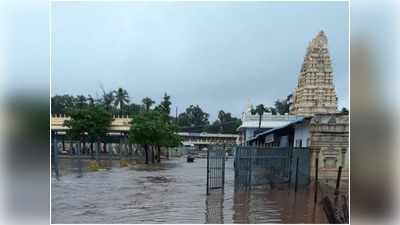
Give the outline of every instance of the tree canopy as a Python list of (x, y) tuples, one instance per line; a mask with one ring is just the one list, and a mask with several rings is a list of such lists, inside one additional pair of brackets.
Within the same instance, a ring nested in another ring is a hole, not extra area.
[(70, 120), (65, 120), (64, 125), (69, 128), (69, 135), (75, 138), (79, 138), (83, 137), (87, 135), (91, 141), (96, 141), (99, 139), (104, 137), (107, 133), (107, 131), (112, 121), (112, 115), (106, 111), (103, 107), (96, 105), (88, 105), (70, 110), (69, 114), (71, 118)]
[(114, 91), (115, 98), (114, 102), (114, 106), (121, 110), (126, 106), (129, 104), (129, 97), (128, 93), (125, 89), (121, 88), (118, 88), (118, 89)]
[(155, 103), (155, 101), (148, 97), (146, 97), (142, 99), (142, 104), (143, 102), (144, 107), (147, 112), (151, 110), (151, 106)]
[(289, 103), (288, 105), (287, 99), (283, 99), (281, 100), (277, 99), (274, 104), (275, 104), (275, 109), (277, 113), (282, 114), (289, 113)]
[(154, 107), (155, 101), (148, 97), (143, 98), (141, 103), (137, 103), (131, 102), (127, 90), (120, 88), (115, 90), (107, 91), (102, 88), (102, 94), (100, 97), (96, 98), (90, 95), (79, 95), (75, 96), (71, 95), (56, 95), (51, 98), (52, 114), (62, 114), (69, 115), (69, 113), (79, 108), (83, 108), (92, 105), (99, 106), (112, 115), (125, 115), (134, 116), (145, 112), (156, 111), (162, 113), (164, 121), (175, 121), (176, 129), (183, 132), (202, 132), (225, 133), (236, 133), (237, 128), (240, 126), (240, 119), (233, 117), (230, 113), (220, 110), (219, 114), (217, 119), (211, 123), (209, 120), (209, 114), (202, 109), (199, 105), (191, 105), (185, 109), (183, 113), (179, 114), (177, 118), (173, 118), (170, 116), (172, 103), (171, 98), (166, 92), (157, 106)]
[(197, 105), (190, 105), (183, 113), (179, 114), (178, 119), (178, 126), (179, 124), (181, 130), (189, 132), (202, 132), (209, 124), (209, 114), (205, 112)]
[(231, 113), (227, 113), (222, 110), (220, 110), (218, 114), (218, 118), (212, 124), (207, 127), (206, 131), (212, 133), (227, 133), (231, 134), (239, 132), (237, 130), (237, 129), (241, 124), (241, 120), (232, 116)]
[(129, 142), (144, 145), (145, 149), (146, 159), (146, 163), (148, 163), (148, 146), (151, 145), (155, 146), (174, 147), (180, 145), (180, 139), (177, 133), (176, 126), (169, 121), (170, 120), (165, 120), (165, 115), (161, 112), (156, 110), (152, 110), (133, 116), (132, 122), (129, 133)]
[(342, 113), (348, 115), (349, 114), (349, 110), (345, 107), (344, 107), (339, 111)]
[(165, 93), (163, 97), (163, 99), (160, 103), (155, 109), (163, 113), (167, 116), (169, 116), (171, 109), (171, 104), (172, 104), (170, 100), (170, 96)]
[(251, 113), (254, 114), (255, 114), (259, 115), (259, 127), (258, 127), (260, 130), (261, 126), (262, 117), (264, 113), (265, 112), (270, 112), (270, 109), (269, 108), (264, 106), (263, 104), (258, 104), (260, 105), (257, 105), (255, 109), (251, 109)]

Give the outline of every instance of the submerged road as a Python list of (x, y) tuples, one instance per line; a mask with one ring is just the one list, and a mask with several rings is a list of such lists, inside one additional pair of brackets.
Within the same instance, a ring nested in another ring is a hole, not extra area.
[(196, 159), (194, 163), (186, 163), (185, 157), (171, 160), (165, 160), (160, 164), (151, 165), (135, 164), (120, 169), (117, 164), (113, 169), (94, 172), (87, 172), (80, 178), (67, 167), (73, 164), (66, 162), (62, 163), (60, 180), (52, 179), (51, 219), (53, 223), (327, 223), (319, 204), (313, 205), (313, 194), (311, 190), (299, 190), (297, 194), (285, 187), (272, 190), (253, 190), (249, 192), (233, 193), (234, 181), (233, 159), (229, 159), (226, 163), (226, 172), (225, 191), (206, 195), (206, 159)]

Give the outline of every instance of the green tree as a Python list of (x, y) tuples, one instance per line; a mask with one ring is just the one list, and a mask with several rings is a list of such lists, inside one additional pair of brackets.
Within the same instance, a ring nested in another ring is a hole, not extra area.
[(209, 124), (209, 114), (203, 111), (198, 105), (194, 106), (195, 105), (190, 105), (183, 113), (179, 114), (178, 119), (178, 124), (181, 130), (189, 132), (200, 132), (204, 130)]
[(115, 98), (114, 93), (113, 91), (109, 92), (104, 91), (106, 90), (101, 90), (103, 91), (102, 100), (102, 104), (104, 107), (108, 112), (112, 112), (114, 102)]
[(68, 110), (74, 106), (74, 97), (69, 95), (56, 95), (51, 98), (51, 113), (54, 114), (67, 114)]
[(121, 88), (118, 88), (118, 89), (114, 91), (115, 98), (114, 102), (114, 106), (118, 108), (121, 114), (122, 114), (123, 109), (129, 104), (129, 97), (128, 93), (125, 89)]
[(85, 137), (87, 133), (89, 140), (93, 142), (96, 141), (98, 146), (96, 152), (96, 160), (98, 163), (98, 152), (100, 148), (100, 143), (101, 139), (105, 137), (110, 126), (112, 121), (112, 115), (106, 111), (103, 107), (96, 105), (88, 105), (78, 108), (72, 109), (69, 113), (71, 119), (64, 122), (64, 125), (69, 128), (69, 135), (73, 138), (79, 139), (81, 142)]
[(94, 105), (96, 101), (95, 98), (94, 98), (90, 95), (88, 95), (87, 100), (88, 104), (90, 105)]
[(165, 93), (163, 97), (163, 99), (160, 103), (155, 109), (163, 113), (167, 116), (169, 116), (171, 109), (171, 104), (172, 104), (170, 100), (170, 96)]
[(203, 131), (209, 133), (219, 133), (221, 129), (221, 125), (219, 121), (217, 120), (214, 121), (214, 122), (207, 126), (205, 128)]
[(74, 97), (74, 107), (78, 107), (79, 108), (83, 107), (87, 105), (87, 98), (83, 95), (78, 95), (78, 97), (77, 95), (75, 99)]
[[(148, 164), (149, 160), (149, 147), (153, 146), (157, 147), (158, 153), (157, 161), (160, 162), (160, 151), (161, 146), (168, 147), (172, 147), (176, 146), (180, 143), (180, 139), (176, 133), (176, 126), (169, 121), (165, 121), (163, 113), (155, 110), (153, 111), (145, 112), (140, 114), (133, 117), (132, 124), (129, 133), (129, 139), (131, 143), (140, 144), (144, 146), (145, 154), (145, 163)], [(153, 163), (155, 158), (152, 158)]]
[(274, 104), (275, 106), (276, 112), (280, 114), (290, 113), (289, 112), (289, 103), (288, 105), (287, 99), (283, 99), (281, 100), (277, 99)]
[(138, 114), (143, 111), (144, 111), (144, 107), (143, 106), (139, 104), (132, 103), (128, 105), (127, 108), (130, 115), (134, 115)]
[(146, 97), (142, 99), (142, 103), (144, 104), (146, 112), (150, 111), (151, 107), (155, 102), (156, 101), (154, 101), (150, 98), (148, 97)]
[(149, 160), (149, 146), (157, 143), (158, 139), (160, 139), (160, 130), (162, 122), (159, 112), (153, 111), (148, 111), (150, 112), (145, 112), (141, 114), (133, 116), (132, 123), (129, 133), (129, 141), (132, 143), (140, 144), (144, 146), (145, 154), (145, 163), (148, 164)]
[[(166, 148), (179, 146), (181, 142), (181, 140), (178, 134), (177, 133), (177, 126), (170, 121), (165, 119), (163, 116), (160, 131), (159, 138), (156, 143), (158, 152), (157, 155), (157, 162), (160, 162), (161, 150), (161, 146), (166, 147)], [(159, 115), (162, 116), (164, 115)]]
[(345, 107), (343, 107), (340, 112), (347, 115), (348, 113), (349, 115), (349, 110)]
[(238, 132), (237, 129), (241, 124), (241, 120), (232, 116), (231, 113), (225, 112), (221, 109), (218, 114), (218, 118), (209, 126), (207, 127), (206, 131), (212, 133), (228, 133), (233, 134)]
[(262, 128), (261, 127), (262, 115), (263, 117), (264, 112), (268, 112), (268, 108), (263, 105), (264, 104), (260, 104), (256, 106), (256, 108), (251, 110), (251, 112), (254, 116), (255, 114), (259, 115), (259, 125), (258, 129)]

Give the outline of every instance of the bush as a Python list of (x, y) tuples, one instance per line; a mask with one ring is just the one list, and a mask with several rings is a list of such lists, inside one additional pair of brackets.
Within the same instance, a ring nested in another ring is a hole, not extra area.
[(88, 165), (88, 171), (93, 172), (95, 172), (101, 169), (103, 169), (101, 165), (95, 161), (90, 161)]

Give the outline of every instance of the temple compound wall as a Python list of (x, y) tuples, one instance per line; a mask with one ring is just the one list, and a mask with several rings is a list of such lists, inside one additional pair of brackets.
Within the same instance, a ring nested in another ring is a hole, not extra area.
[(315, 168), (316, 170), (315, 159), (319, 158), (318, 173), (319, 180), (325, 180), (322, 182), (332, 183), (336, 182), (339, 166), (342, 166), (342, 173), (341, 180), (348, 181), (349, 177), (349, 119), (348, 115), (337, 113), (331, 114), (317, 114), (311, 119), (310, 126), (310, 171), (311, 179), (315, 179)]

